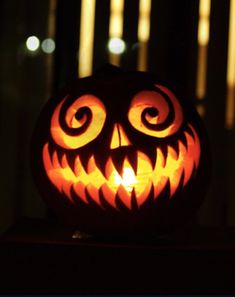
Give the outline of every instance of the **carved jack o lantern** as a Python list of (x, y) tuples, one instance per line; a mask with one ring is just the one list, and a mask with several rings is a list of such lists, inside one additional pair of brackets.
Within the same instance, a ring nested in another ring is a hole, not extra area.
[(40, 190), (48, 204), (66, 223), (72, 224), (85, 231), (102, 233), (109, 232), (114, 233), (163, 232), (192, 218), (203, 197), (207, 176), (207, 163), (204, 134), (200, 120), (194, 110), (185, 102), (181, 101), (165, 86), (157, 84), (149, 74), (137, 72), (123, 72), (115, 70), (79, 80), (62, 94), (48, 102), (41, 114), (33, 137), (32, 162), (34, 175)]

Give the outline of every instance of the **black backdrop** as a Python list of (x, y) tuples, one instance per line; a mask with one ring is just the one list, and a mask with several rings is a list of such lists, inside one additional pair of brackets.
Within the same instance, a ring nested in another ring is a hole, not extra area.
[[(0, 5), (0, 46), (0, 123), (1, 145), (1, 176), (0, 199), (0, 231), (3, 232), (21, 216), (40, 217), (45, 217), (47, 213), (46, 207), (39, 196), (32, 179), (29, 167), (29, 143), (33, 127), (40, 110), (44, 103), (56, 90), (77, 77), (80, 19), (80, 12), (81, 0), (57, 0), (55, 33), (56, 51), (49, 56), (53, 63), (48, 64), (48, 55), (39, 50), (36, 54), (30, 54), (26, 51), (25, 44), (26, 38), (31, 35), (36, 35), (42, 40), (47, 37), (49, 1), (45, 0), (1, 0)], [(210, 138), (213, 164), (212, 178), (208, 194), (198, 216), (199, 223), (206, 225), (220, 226), (235, 224), (235, 159), (234, 155), (235, 147), (235, 129), (227, 130), (225, 126), (226, 84), (229, 11), (230, 0), (219, 1), (211, 0), (210, 30), (210, 40), (208, 48), (208, 64), (206, 94), (203, 104), (206, 110), (204, 121)], [(148, 69), (161, 79), (173, 85), (179, 95), (186, 97), (198, 104), (195, 94), (197, 54), (198, 0), (154, 0), (152, 4), (151, 17), (151, 26), (148, 61)], [(138, 0), (125, 0), (123, 37), (127, 44), (127, 51), (122, 55), (121, 64), (125, 69), (136, 69), (136, 64), (138, 47), (137, 32), (138, 8)], [(107, 49), (110, 0), (97, 1), (94, 45), (93, 69), (96, 69), (108, 61), (108, 53)], [(49, 82), (46, 74), (51, 70), (53, 74)]]

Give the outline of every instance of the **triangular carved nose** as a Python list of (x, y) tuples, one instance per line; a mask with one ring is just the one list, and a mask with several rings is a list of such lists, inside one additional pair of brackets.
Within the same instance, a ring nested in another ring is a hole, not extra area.
[(127, 146), (131, 145), (131, 143), (126, 134), (124, 131), (123, 126), (122, 128), (121, 124), (116, 123), (114, 126), (112, 134), (111, 142), (110, 145), (110, 149), (114, 149), (123, 146)]

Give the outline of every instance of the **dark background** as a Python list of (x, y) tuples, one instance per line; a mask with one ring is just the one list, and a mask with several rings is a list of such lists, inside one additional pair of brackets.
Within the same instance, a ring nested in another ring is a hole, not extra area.
[[(56, 19), (54, 36), (56, 44), (56, 51), (50, 55), (43, 53), (40, 49), (34, 54), (28, 52), (24, 43), (29, 35), (36, 35), (41, 40), (48, 37), (49, 1), (43, 0), (0, 0), (0, 122), (1, 152), (0, 156), (1, 172), (0, 203), (0, 232), (3, 232), (22, 216), (43, 218), (47, 216), (47, 210), (37, 191), (31, 176), (29, 164), (29, 142), (35, 122), (43, 105), (49, 97), (68, 82), (76, 78), (78, 62), (77, 53), (79, 46), (80, 0), (58, 0), (55, 15)], [(207, 73), (206, 96), (202, 102), (205, 112), (204, 120), (210, 140), (213, 164), (212, 176), (208, 193), (198, 215), (198, 222), (203, 225), (222, 226), (230, 226), (235, 225), (235, 136), (234, 126), (229, 130), (225, 128), (226, 84), (229, 10), (230, 0), (217, 1), (211, 0), (210, 29), (210, 39), (208, 49), (208, 64)], [(197, 57), (198, 0), (153, 0), (151, 14), (151, 28), (149, 45), (148, 70), (157, 75), (160, 79), (173, 84), (180, 95), (194, 101), (195, 105), (199, 104), (195, 94)], [(136, 69), (136, 64), (138, 46), (137, 33), (138, 7), (138, 0), (125, 0), (123, 38), (127, 44), (127, 51), (122, 55), (121, 65), (126, 69)], [(97, 1), (94, 45), (95, 45), (93, 66), (94, 70), (108, 61), (108, 52), (107, 48), (110, 0)]]

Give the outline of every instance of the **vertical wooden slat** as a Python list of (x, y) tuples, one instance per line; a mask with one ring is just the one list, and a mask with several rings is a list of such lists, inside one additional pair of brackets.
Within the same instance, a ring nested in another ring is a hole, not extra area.
[(139, 11), (138, 32), (138, 40), (139, 44), (138, 57), (138, 61), (137, 66), (138, 70), (143, 71), (147, 71), (148, 69), (148, 45), (150, 33), (150, 20), (151, 4), (151, 0), (140, 0), (139, 5)]
[(226, 113), (225, 124), (227, 129), (232, 129), (235, 125), (235, 0), (231, 0), (230, 3), (229, 27), (228, 53), (227, 66), (227, 88), (226, 109)]
[(234, 155), (235, 147), (235, 30), (235, 0), (230, 0), (230, 5), (229, 28), (228, 52), (227, 67), (227, 89), (226, 108), (225, 125), (227, 132), (227, 143), (228, 147), (227, 160), (227, 166), (228, 200), (228, 210), (227, 212), (228, 216), (227, 221), (229, 225), (235, 225), (235, 188), (234, 184), (235, 178), (235, 153)]
[(79, 38), (80, 40), (79, 44), (78, 57), (79, 62), (78, 67), (78, 77), (83, 77), (91, 75), (93, 70), (93, 59), (94, 37), (95, 14), (95, 12), (96, 0), (82, 0), (81, 5), (80, 29), (80, 34)]
[(198, 47), (197, 68), (196, 89), (196, 93), (197, 99), (203, 100), (206, 94), (206, 88), (207, 66), (207, 52), (209, 39), (210, 19), (210, 11), (211, 1), (209, 0), (199, 0), (199, 11), (198, 32)]
[[(124, 4), (124, 0), (111, 0), (110, 7), (110, 15), (109, 34), (109, 39), (116, 38), (122, 39), (123, 31), (123, 14)], [(114, 65), (119, 66), (120, 64), (120, 54), (110, 53), (109, 56), (109, 62)]]

